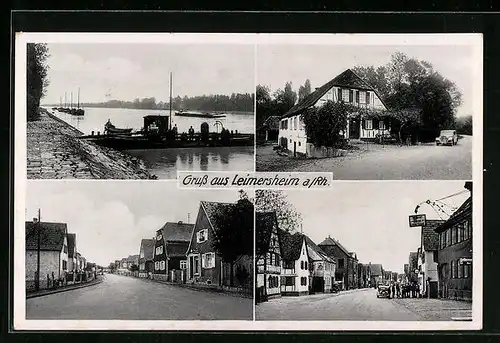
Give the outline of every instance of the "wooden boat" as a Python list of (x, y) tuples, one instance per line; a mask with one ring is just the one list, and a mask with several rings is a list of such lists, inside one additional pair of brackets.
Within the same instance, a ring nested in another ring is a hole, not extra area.
[(111, 123), (109, 119), (108, 121), (104, 127), (104, 132), (105, 134), (114, 135), (126, 135), (131, 134), (131, 133), (133, 129), (131, 128), (118, 128)]
[(186, 111), (180, 110), (181, 111), (176, 111), (175, 114), (177, 116), (193, 117), (206, 118), (223, 118), (227, 116), (224, 114), (217, 114), (205, 112), (190, 111)]

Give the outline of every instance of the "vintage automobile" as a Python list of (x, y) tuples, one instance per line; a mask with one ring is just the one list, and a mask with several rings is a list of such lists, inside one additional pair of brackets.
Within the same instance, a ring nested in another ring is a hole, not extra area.
[(442, 130), (439, 135), (436, 139), (436, 145), (456, 145), (458, 141), (458, 136), (456, 131), (454, 130)]
[(385, 297), (388, 298), (390, 297), (390, 286), (387, 284), (379, 284), (377, 288), (377, 298)]

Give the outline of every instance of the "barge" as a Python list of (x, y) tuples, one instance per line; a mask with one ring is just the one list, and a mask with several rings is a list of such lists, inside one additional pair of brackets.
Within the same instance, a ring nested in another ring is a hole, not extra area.
[(207, 118), (215, 119), (222, 118), (226, 117), (226, 115), (221, 113), (210, 113), (206, 112), (188, 111), (181, 110), (175, 112), (175, 115), (178, 116), (192, 117)]

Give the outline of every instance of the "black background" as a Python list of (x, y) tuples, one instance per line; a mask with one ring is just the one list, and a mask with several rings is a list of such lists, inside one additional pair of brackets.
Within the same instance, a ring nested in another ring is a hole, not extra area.
[[(483, 277), (483, 330), (479, 332), (440, 332), (438, 336), (430, 332), (418, 333), (427, 341), (439, 341), (468, 342), (476, 335), (482, 335), (485, 341), (497, 341), (500, 335), (500, 296), (498, 247), (500, 243), (500, 226), (497, 219), (499, 190), (498, 153), (500, 149), (500, 46), (500, 13), (453, 13), (449, 12), (433, 13), (371, 13), (323, 12), (319, 13), (291, 12), (197, 12), (187, 11), (165, 12), (98, 12), (94, 11), (50, 12), (15, 11), (10, 13), (11, 26), (10, 45), (14, 43), (14, 32), (205, 32), (328, 33), (482, 33), (484, 45), (483, 158)], [(4, 161), (3, 184), (9, 206), (5, 206), (3, 214), (4, 224), (1, 252), (5, 262), (0, 269), (0, 283), (3, 291), (1, 332), (8, 341), (44, 341), (85, 342), (91, 339), (95, 342), (121, 341), (128, 342), (140, 340), (153, 342), (168, 341), (190, 342), (196, 340), (219, 342), (249, 341), (292, 342), (306, 340), (310, 342), (376, 340), (383, 342), (414, 338), (412, 332), (389, 333), (385, 332), (375, 333), (360, 332), (354, 333), (303, 333), (295, 332), (290, 334), (268, 333), (229, 333), (134, 333), (130, 332), (116, 333), (74, 333), (62, 335), (55, 333), (29, 333), (13, 332), (12, 304), (13, 280), (13, 202), (13, 150), (15, 138), (13, 134), (14, 54), (11, 48), (10, 81), (10, 116), (2, 115), (1, 135)], [(466, 1), (449, 9), (465, 11), (489, 10), (493, 8), (493, 2), (481, 3)], [(88, 2), (85, 8), (110, 9), (119, 5), (123, 9), (132, 9), (133, 5), (126, 2)], [(325, 10), (326, 6), (305, 2), (288, 8), (296, 10)], [(391, 1), (373, 3), (371, 10), (389, 10)], [(267, 2), (258, 10), (271, 10), (285, 3)], [(17, 1), (17, 7), (26, 9), (35, 8), (29, 1)], [(161, 4), (143, 4), (143, 10), (155, 10), (160, 8)], [(357, 1), (338, 3), (340, 8), (354, 7)], [(421, 4), (409, 4), (406, 10), (418, 10)], [(256, 10), (247, 4), (245, 8), (234, 3), (235, 9)], [(67, 2), (62, 5), (68, 10), (76, 5)], [(184, 2), (177, 7), (173, 3), (171, 9), (185, 7), (189, 4)], [(436, 4), (431, 4), (426, 10), (436, 10)], [(208, 9), (208, 5), (200, 5), (199, 9)], [(212, 2), (210, 9), (218, 9)]]

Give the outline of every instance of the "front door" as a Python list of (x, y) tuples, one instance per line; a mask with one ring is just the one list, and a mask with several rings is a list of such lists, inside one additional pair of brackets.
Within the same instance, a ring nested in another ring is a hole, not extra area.
[(360, 119), (358, 118), (350, 118), (349, 121), (349, 138), (352, 139), (359, 139), (360, 137)]

